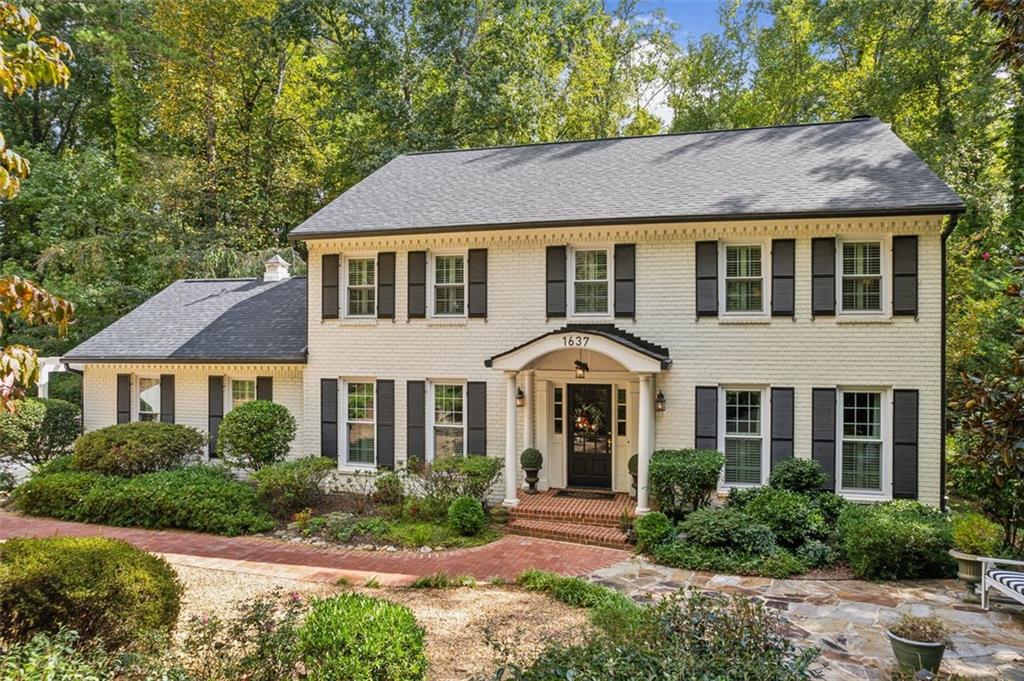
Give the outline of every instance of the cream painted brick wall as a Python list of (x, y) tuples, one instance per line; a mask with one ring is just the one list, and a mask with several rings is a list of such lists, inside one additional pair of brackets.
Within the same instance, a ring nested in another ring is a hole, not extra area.
[[(273, 376), (273, 401), (287, 407), (299, 424), (304, 424), (303, 371), (301, 366), (261, 365), (203, 365), (159, 364), (147, 365), (89, 364), (84, 369), (84, 428), (88, 431), (116, 424), (116, 375), (124, 373), (133, 374), (133, 409), (136, 402), (137, 377), (175, 374), (175, 422), (208, 433), (208, 377), (219, 375), (229, 378), (254, 378), (258, 376)], [(303, 448), (304, 441), (297, 436), (290, 451), (290, 457), (297, 457), (308, 453)], [(230, 392), (229, 384), (225, 383), (225, 393)]]
[[(656, 448), (693, 446), (695, 385), (756, 384), (795, 387), (795, 448), (797, 456), (810, 457), (812, 387), (879, 386), (920, 390), (919, 481), (921, 500), (935, 504), (939, 500), (940, 392), (940, 243), (941, 217), (925, 216), (919, 218), (731, 223), (503, 231), (383, 238), (317, 240), (309, 243), (309, 360), (304, 376), (304, 414), (299, 435), (303, 451), (319, 452), (319, 380), (326, 377), (395, 379), (396, 383), (396, 460), (404, 461), (406, 446), (406, 380), (487, 380), (488, 455), (504, 456), (505, 379), (499, 372), (484, 367), (484, 360), (567, 323), (565, 319), (545, 320), (545, 246), (637, 243), (637, 321), (606, 319), (627, 331), (669, 348), (674, 365), (657, 380), (667, 399), (668, 409), (656, 417)], [(810, 317), (810, 239), (817, 236), (919, 234), (919, 316), (869, 323)], [(695, 316), (695, 242), (704, 239), (741, 240), (796, 238), (796, 317), (740, 325)], [(489, 295), (487, 319), (448, 321), (407, 318), (407, 253), (413, 250), (446, 251), (488, 248)], [(321, 254), (370, 253), (396, 251), (396, 320), (320, 320)], [(103, 390), (112, 392), (112, 377), (103, 376)]]

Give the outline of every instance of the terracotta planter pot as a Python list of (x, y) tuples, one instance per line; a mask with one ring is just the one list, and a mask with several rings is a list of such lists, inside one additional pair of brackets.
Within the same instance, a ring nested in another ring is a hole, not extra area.
[(953, 557), (957, 562), (958, 568), (958, 578), (969, 584), (975, 584), (980, 583), (982, 576), (982, 566), (981, 559), (977, 556), (971, 554), (967, 554), (956, 550), (950, 550), (949, 555)]
[(539, 469), (524, 469), (526, 475), (525, 480), (529, 486), (525, 493), (529, 494), (537, 494), (538, 492), (536, 485), (539, 480)]
[(887, 631), (895, 656), (900, 666), (915, 672), (924, 668), (937, 675), (944, 654), (945, 644), (940, 642), (924, 642), (914, 641), (896, 636), (891, 631)]

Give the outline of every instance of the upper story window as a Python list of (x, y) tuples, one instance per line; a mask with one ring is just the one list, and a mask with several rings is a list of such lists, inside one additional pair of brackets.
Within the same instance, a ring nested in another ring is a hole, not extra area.
[(882, 244), (878, 241), (856, 241), (841, 243), (841, 273), (842, 279), (840, 302), (842, 312), (881, 312), (883, 308), (882, 283)]
[(572, 284), (573, 300), (573, 313), (577, 315), (603, 315), (609, 313), (609, 281), (610, 277), (609, 254), (608, 249), (582, 249), (573, 251), (573, 280)]
[(463, 316), (466, 312), (466, 279), (465, 256), (461, 255), (435, 255), (433, 272), (434, 282), (433, 288), (434, 312), (435, 316)]
[(231, 409), (235, 408), (245, 403), (256, 400), (256, 381), (251, 379), (233, 379), (231, 382)]
[(863, 391), (843, 391), (842, 395), (841, 448), (841, 489), (882, 493), (883, 448), (882, 405), (882, 393)]
[(764, 286), (762, 260), (762, 247), (758, 245), (726, 245), (724, 249), (725, 267), (724, 287), (725, 313), (760, 313), (764, 311)]
[(140, 377), (138, 383), (139, 387), (138, 404), (138, 421), (158, 421), (160, 413), (160, 395), (161, 391), (159, 378), (150, 378)]
[(346, 260), (347, 266), (346, 282), (347, 288), (347, 300), (346, 315), (350, 317), (371, 317), (375, 315), (376, 271), (376, 263), (374, 258), (350, 258)]
[(348, 464), (359, 465), (372, 465), (376, 464), (375, 443), (375, 386), (373, 382), (345, 382), (346, 406), (345, 416), (346, 422), (345, 438), (346, 460)]
[(724, 451), (726, 459), (724, 471), (724, 483), (729, 484), (760, 484), (762, 480), (763, 457), (762, 390), (737, 390), (725, 389), (723, 402), (724, 408)]
[(433, 384), (433, 458), (456, 455), (463, 455), (465, 451), (464, 410), (464, 386), (460, 384)]

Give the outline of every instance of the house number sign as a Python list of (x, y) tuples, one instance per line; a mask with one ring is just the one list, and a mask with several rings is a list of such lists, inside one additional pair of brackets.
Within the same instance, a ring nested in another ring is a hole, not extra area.
[(564, 347), (577, 348), (587, 347), (589, 343), (590, 337), (583, 335), (567, 335), (563, 337), (563, 343)]

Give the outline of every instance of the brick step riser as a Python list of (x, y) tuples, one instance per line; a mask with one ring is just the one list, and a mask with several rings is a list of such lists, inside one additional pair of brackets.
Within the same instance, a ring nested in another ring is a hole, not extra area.
[(620, 527), (620, 516), (561, 513), (552, 511), (512, 508), (509, 512), (509, 517), (513, 519), (532, 520), (568, 523), (582, 525), (615, 528)]
[(618, 542), (611, 540), (573, 536), (553, 531), (541, 530), (533, 528), (527, 528), (510, 526), (506, 526), (506, 531), (510, 534), (587, 545), (626, 550), (631, 550), (632, 546), (625, 542)]

